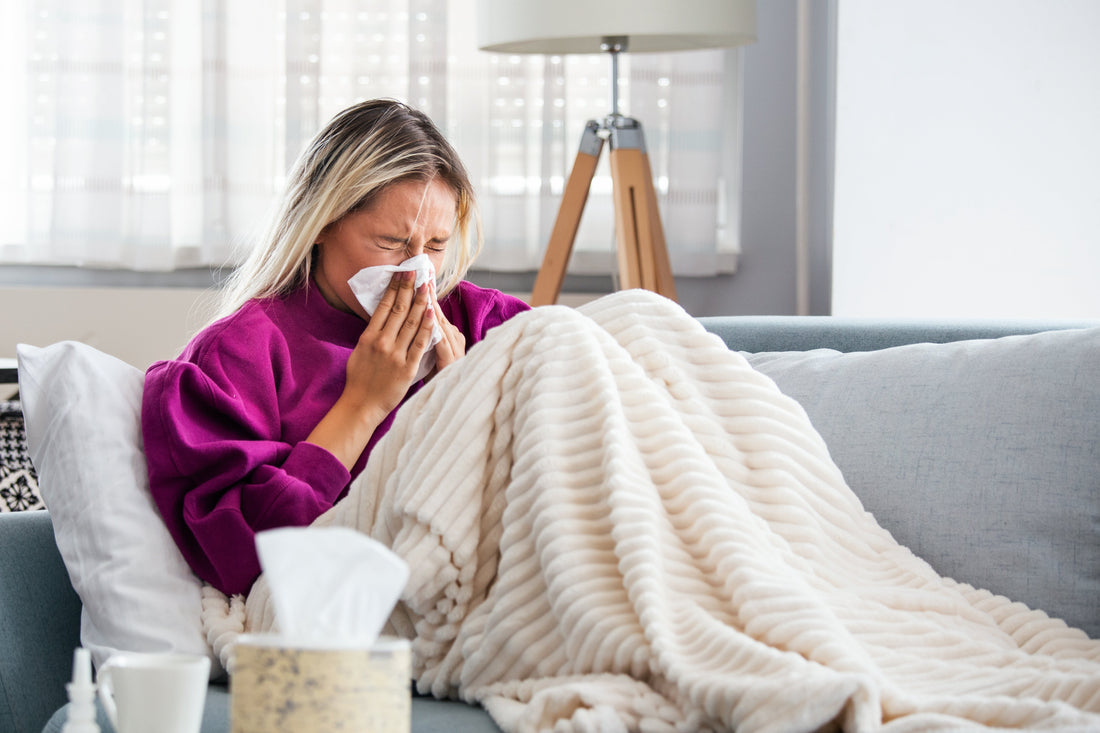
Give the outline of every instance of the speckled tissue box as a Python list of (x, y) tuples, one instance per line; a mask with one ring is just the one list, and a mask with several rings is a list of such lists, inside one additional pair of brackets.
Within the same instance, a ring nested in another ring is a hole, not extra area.
[(244, 635), (236, 643), (230, 681), (232, 733), (326, 733), (370, 731), (374, 733), (408, 733), (410, 729), (410, 654), (408, 641), (384, 637), (369, 648), (309, 648), (293, 646), (273, 635)]

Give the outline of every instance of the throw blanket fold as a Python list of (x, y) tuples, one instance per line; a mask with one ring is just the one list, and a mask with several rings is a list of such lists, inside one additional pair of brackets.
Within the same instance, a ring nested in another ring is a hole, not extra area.
[[(440, 373), (404, 407), (346, 498), (315, 523), (356, 527), (390, 546), (409, 563), (413, 576), (390, 621), (390, 632), (412, 639), (414, 675), (420, 691), (482, 703), (505, 731), (563, 730), (924, 731), (976, 726), (1100, 730), (1100, 643), (1046, 615), (938, 575), (877, 525), (851, 492), (801, 407), (672, 302), (639, 290), (602, 298), (577, 311), (561, 307), (536, 308), (498, 327), (459, 364)], [(226, 661), (236, 631), (268, 631), (275, 621), (267, 586), (261, 576), (241, 610), (210, 601), (206, 622)]]

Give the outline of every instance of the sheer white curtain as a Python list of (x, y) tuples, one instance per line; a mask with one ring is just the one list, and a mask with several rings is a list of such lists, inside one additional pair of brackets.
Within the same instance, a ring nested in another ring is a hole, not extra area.
[[(463, 156), (479, 191), (488, 244), (478, 267), (501, 270), (537, 269), (585, 121), (610, 112), (609, 61), (602, 55), (565, 57), (495, 55), (477, 51), (473, 0), (36, 0), (5, 0), (0, 13), (0, 96), (7, 110), (0, 124), (0, 262), (75, 265), (152, 271), (230, 263), (261, 225), (290, 165), (307, 140), (338, 110), (370, 96), (398, 98), (424, 110), (443, 128)], [(680, 274), (710, 274), (733, 269), (738, 248), (740, 169), (740, 57), (738, 51), (700, 51), (670, 55), (626, 55), (620, 68), (622, 110), (643, 123), (674, 268)], [(571, 271), (608, 272), (613, 269), (613, 220), (607, 164), (602, 160), (585, 213)]]

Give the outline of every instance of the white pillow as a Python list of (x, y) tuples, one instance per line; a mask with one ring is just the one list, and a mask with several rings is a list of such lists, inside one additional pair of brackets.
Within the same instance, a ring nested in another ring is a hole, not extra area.
[(212, 678), (222, 671), (201, 630), (201, 583), (183, 559), (153, 503), (149, 490), (140, 427), (140, 411), (144, 375), (139, 369), (82, 343), (68, 341), (41, 348), (21, 344), (17, 346), (19, 390), (23, 408), (29, 453), (38, 475), (41, 492), (52, 519), (57, 544), (76, 592), (82, 600), (81, 643), (90, 651), (97, 668), (115, 651), (182, 652), (209, 655)]

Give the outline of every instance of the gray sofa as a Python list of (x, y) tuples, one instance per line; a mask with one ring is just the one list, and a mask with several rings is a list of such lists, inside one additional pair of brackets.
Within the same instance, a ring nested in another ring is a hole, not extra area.
[[(941, 573), (1044, 610), (1100, 638), (1100, 353), (1100, 322), (903, 322), (804, 317), (725, 317), (700, 320), (803, 404), (852, 488), (881, 524)], [(79, 644), (80, 604), (55, 543), (50, 514), (40, 511), (0, 515), (0, 731), (19, 733), (61, 730), (73, 649)], [(497, 730), (483, 710), (463, 704), (417, 698), (413, 702), (413, 730)], [(224, 682), (210, 687), (203, 732), (228, 731), (228, 693)]]

